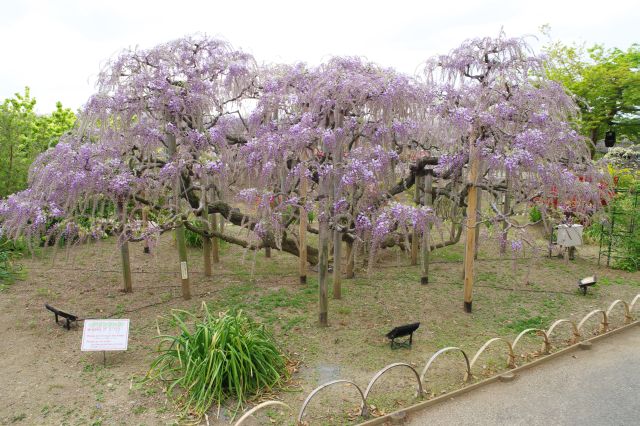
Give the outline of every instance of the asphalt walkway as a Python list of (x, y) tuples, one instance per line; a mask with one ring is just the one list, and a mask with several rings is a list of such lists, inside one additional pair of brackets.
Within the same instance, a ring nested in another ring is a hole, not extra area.
[(591, 350), (578, 350), (522, 372), (512, 382), (491, 384), (420, 412), (411, 415), (408, 425), (546, 425), (640, 425), (640, 325), (594, 343)]

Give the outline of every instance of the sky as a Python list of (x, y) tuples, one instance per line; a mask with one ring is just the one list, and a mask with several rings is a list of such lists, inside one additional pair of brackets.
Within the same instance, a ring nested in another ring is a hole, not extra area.
[(74, 110), (79, 109), (93, 92), (96, 76), (109, 60), (126, 48), (146, 48), (187, 35), (201, 34), (224, 39), (236, 47), (254, 55), (258, 63), (295, 62), (320, 63), (335, 55), (356, 55), (409, 74), (415, 74), (426, 59), (436, 54), (445, 54), (468, 38), (498, 35), (501, 29), (509, 36), (538, 36), (529, 40), (537, 50), (546, 42), (539, 29), (544, 24), (550, 25), (552, 37), (565, 43), (601, 43), (608, 47), (628, 48), (633, 42), (640, 42), (640, 10), (636, 0), (583, 1), (565, 0), (476, 0), (430, 1), (375, 0), (363, 1), (334, 0), (312, 1), (150, 0), (0, 0), (0, 101), (29, 86), (40, 113), (52, 112), (57, 100)]

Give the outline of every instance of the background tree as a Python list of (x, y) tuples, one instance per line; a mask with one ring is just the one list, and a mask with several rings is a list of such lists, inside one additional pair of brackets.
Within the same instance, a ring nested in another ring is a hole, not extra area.
[(61, 103), (57, 103), (55, 112), (45, 115), (38, 115), (35, 111), (36, 99), (31, 97), (29, 88), (27, 86), (23, 94), (16, 93), (13, 98), (5, 99), (0, 106), (0, 198), (26, 188), (29, 167), (37, 155), (56, 144), (60, 136), (71, 129), (75, 121), (75, 115), (69, 108), (63, 108)]
[(625, 51), (617, 48), (608, 49), (598, 44), (588, 48), (583, 45), (566, 45), (560, 42), (551, 42), (545, 49), (548, 56), (546, 64), (546, 74), (550, 79), (560, 82), (574, 95), (581, 111), (581, 117), (578, 122), (582, 133), (589, 138), (594, 145), (609, 130), (615, 131), (619, 137), (624, 136), (637, 143), (640, 139), (640, 45), (634, 44)]

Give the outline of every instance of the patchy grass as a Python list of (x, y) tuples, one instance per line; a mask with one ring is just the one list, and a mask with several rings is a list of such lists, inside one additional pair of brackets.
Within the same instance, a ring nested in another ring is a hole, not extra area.
[(631, 279), (627, 277), (618, 277), (610, 278), (605, 276), (605, 277), (598, 278), (598, 283), (603, 286), (622, 285), (637, 287), (640, 287), (640, 280)]

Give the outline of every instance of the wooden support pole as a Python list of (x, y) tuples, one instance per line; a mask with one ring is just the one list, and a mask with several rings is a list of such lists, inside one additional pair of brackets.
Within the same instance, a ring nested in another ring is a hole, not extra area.
[[(341, 299), (342, 266), (342, 235), (336, 228), (333, 232), (333, 299)], [(336, 187), (337, 186), (334, 178), (334, 200), (337, 200), (339, 195)], [(341, 162), (341, 156), (339, 153), (337, 160)]]
[(128, 241), (124, 241), (120, 248), (121, 252), (122, 264), (123, 271), (124, 293), (132, 293), (132, 283), (130, 263), (129, 246)]
[[(430, 226), (426, 225), (422, 236), (421, 249), (421, 284), (425, 285), (429, 283), (429, 272), (430, 250)], [(423, 202), (424, 206), (432, 206), (433, 202), (432, 196), (433, 178), (432, 170), (427, 169), (423, 178), (424, 184)]]
[[(328, 284), (327, 280), (328, 266), (329, 233), (328, 218), (329, 211), (325, 211), (323, 217), (319, 219), (319, 255), (318, 272), (319, 294), (319, 322), (320, 326), (328, 326)], [(328, 205), (328, 200), (324, 200), (320, 201)]]
[[(410, 264), (414, 266), (417, 265), (418, 259), (418, 253), (419, 247), (418, 234), (415, 229), (413, 229), (411, 241), (410, 256)], [(421, 198), (422, 189), (421, 188), (422, 176), (416, 175), (415, 179), (414, 190), (414, 201), (416, 204), (420, 204)]]
[[(462, 265), (461, 276), (462, 280), (464, 281), (466, 274), (466, 259), (464, 256), (462, 261), (463, 261)], [(468, 230), (465, 230), (465, 235), (464, 233), (465, 239), (465, 249), (466, 247), (466, 232), (468, 232)]]
[(187, 300), (191, 299), (190, 286), (189, 275), (188, 270), (187, 251), (185, 237), (185, 229), (184, 225), (179, 225), (175, 231), (176, 239), (178, 247), (180, 263), (181, 283), (181, 287), (183, 299)]
[[(144, 206), (142, 210), (142, 227), (144, 233), (147, 230), (148, 226), (148, 207)], [(149, 242), (145, 237), (145, 239), (143, 243), (143, 253), (148, 254), (150, 253), (150, 249)]]
[(480, 226), (478, 226), (481, 216), (482, 195), (482, 191), (480, 188), (476, 188), (477, 192), (477, 211), (476, 220), (475, 235), (474, 256), (474, 260), (477, 260), (478, 256), (478, 252), (480, 232)]
[[(128, 240), (125, 239), (120, 247), (121, 258), (123, 275), (123, 282), (124, 286), (123, 291), (126, 293), (132, 293), (132, 282), (130, 262), (130, 257)], [(118, 216), (119, 214), (122, 225), (122, 229), (124, 230), (127, 217), (125, 210), (124, 201), (118, 201), (117, 204)]]
[[(467, 221), (464, 270), (464, 311), (468, 313), (472, 313), (472, 293), (474, 281), (474, 269), (475, 233), (477, 209), (477, 192), (476, 181), (478, 176), (479, 162), (474, 149), (470, 149), (470, 162), (471, 162), (468, 182), (470, 186), (468, 194), (467, 215)], [(470, 143), (474, 143), (473, 138)]]
[(341, 299), (342, 262), (342, 234), (336, 230), (334, 233), (334, 242), (333, 247), (334, 251), (333, 274), (333, 299)]
[[(175, 228), (175, 235), (179, 253), (180, 270), (181, 280), (182, 295), (185, 300), (189, 300), (191, 298), (189, 277), (188, 270), (187, 253), (185, 237), (185, 228), (183, 224), (181, 224)], [(179, 174), (176, 179), (174, 193), (175, 199), (176, 211), (179, 211), (181, 189), (181, 177)], [(171, 158), (176, 153), (176, 139), (174, 134), (167, 134), (167, 143), (168, 153)]]
[[(511, 179), (507, 171), (506, 178), (506, 190), (504, 196), (503, 210), (503, 214), (505, 218), (509, 215), (511, 207)], [(507, 229), (508, 224), (505, 219), (502, 224), (502, 240), (500, 246), (500, 254), (505, 254), (506, 250), (506, 242), (508, 230)]]
[(347, 247), (347, 259), (345, 275), (346, 279), (352, 279), (355, 275), (355, 255), (356, 253), (354, 249), (354, 242), (350, 241), (346, 243)]
[[(341, 299), (342, 265), (342, 234), (338, 229), (338, 224), (334, 220), (333, 245), (333, 299)], [(340, 187), (340, 175), (335, 173), (340, 173), (343, 167), (343, 149), (341, 141), (339, 139), (336, 143), (336, 151), (334, 156), (334, 174), (332, 178), (332, 187), (333, 203), (337, 203), (341, 196)], [(335, 128), (342, 127), (342, 114), (336, 110), (334, 113)], [(334, 217), (338, 216), (334, 214)]]
[(207, 278), (212, 276), (212, 243), (211, 238), (207, 237), (203, 237), (203, 250), (204, 270), (204, 274)]
[[(458, 204), (456, 200), (454, 200), (450, 215), (451, 217), (451, 224), (449, 240), (454, 240), (457, 231), (456, 220), (458, 216)], [(454, 179), (452, 193), (458, 193), (458, 188), (457, 184)]]
[[(204, 274), (207, 278), (212, 276), (212, 247), (211, 238), (204, 236), (203, 239), (203, 252)], [(210, 225), (208, 221), (209, 216), (207, 195), (205, 189), (202, 192), (203, 203), (204, 209), (203, 214), (204, 220), (204, 224), (206, 224), (206, 228), (210, 228)]]
[[(218, 264), (220, 262), (219, 251), (219, 239), (216, 237), (212, 237), (212, 259), (214, 264)], [(210, 227), (212, 231), (218, 231), (218, 226), (217, 217), (219, 216), (215, 213), (209, 216)], [(222, 232), (224, 231), (219, 231)]]
[(307, 179), (302, 171), (300, 179), (300, 200), (301, 206), (299, 210), (299, 280), (300, 284), (306, 284), (307, 280), (307, 244), (306, 240), (308, 221), (308, 214), (305, 206), (307, 194)]

